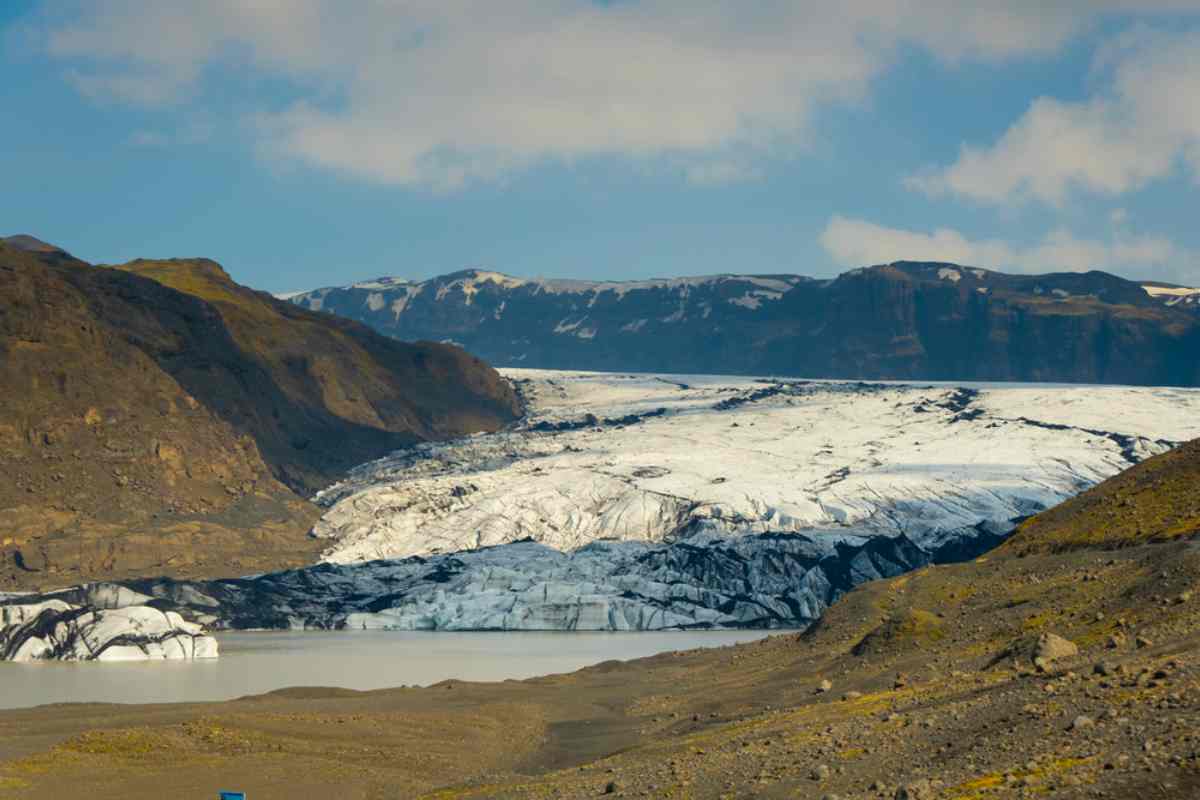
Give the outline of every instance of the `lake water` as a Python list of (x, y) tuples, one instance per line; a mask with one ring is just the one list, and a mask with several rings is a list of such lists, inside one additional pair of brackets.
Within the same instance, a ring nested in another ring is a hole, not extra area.
[(0, 708), (20, 708), (66, 702), (157, 703), (225, 700), (295, 686), (319, 686), (365, 690), (410, 685), (428, 685), (446, 679), (495, 681), (566, 672), (611, 659), (629, 660), (668, 651), (729, 645), (758, 639), (768, 634), (762, 631), (596, 633), (534, 632), (473, 633), (433, 632), (346, 631), (342, 632), (251, 632), (218, 634), (221, 658), (194, 662), (172, 661), (113, 663), (0, 663)]

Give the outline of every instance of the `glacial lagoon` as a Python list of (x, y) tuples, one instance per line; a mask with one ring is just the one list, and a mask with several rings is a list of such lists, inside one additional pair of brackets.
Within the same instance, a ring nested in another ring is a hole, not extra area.
[(378, 631), (231, 632), (218, 634), (221, 656), (216, 660), (95, 663), (0, 663), (0, 709), (13, 709), (56, 703), (153, 703), (219, 701), (296, 686), (318, 686), (365, 690), (436, 683), (445, 679), (497, 681), (566, 672), (611, 659), (628, 660), (668, 651), (732, 645), (768, 636), (766, 631), (727, 630), (620, 633), (513, 632), (485, 633)]

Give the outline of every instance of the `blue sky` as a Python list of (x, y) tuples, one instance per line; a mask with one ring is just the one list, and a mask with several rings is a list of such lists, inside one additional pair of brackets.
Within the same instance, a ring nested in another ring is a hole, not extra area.
[(522, 275), (619, 279), (724, 272), (793, 272), (824, 277), (854, 266), (906, 258), (938, 258), (1011, 271), (1106, 269), (1123, 275), (1200, 285), (1200, 226), (1196, 222), (1200, 160), (1200, 1), (1065, 0), (1042, 8), (929, 0), (848, 0), (835, 8), (780, 0), (634, 0), (601, 4), (572, 0), (361, 2), (298, 0), (286, 3), (234, 0), (9, 0), (0, 7), (0, 170), (0, 234), (32, 233), (95, 262), (201, 254), (219, 260), (242, 282), (274, 291), (340, 284), (383, 274), (419, 278), (476, 265)]

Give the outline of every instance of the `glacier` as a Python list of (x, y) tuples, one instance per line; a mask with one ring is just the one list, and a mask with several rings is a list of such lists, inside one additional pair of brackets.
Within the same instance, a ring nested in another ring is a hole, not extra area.
[(610, 630), (807, 626), (840, 596), (861, 583), (934, 564), (975, 558), (1001, 542), (1021, 520), (1177, 443), (1200, 436), (1200, 391), (1190, 389), (992, 384), (954, 385), (625, 374), (504, 369), (527, 403), (527, 415), (506, 431), (414, 446), (361, 466), (314, 498), (324, 512), (311, 534), (327, 542), (320, 563), (298, 570), (209, 581), (152, 579), (80, 588), (53, 596), (0, 599), (29, 606), (54, 601), (82, 606), (134, 607), (211, 629)]
[(178, 612), (144, 605), (153, 598), (116, 584), (96, 583), (44, 595), (0, 595), (0, 660), (23, 662), (50, 660), (77, 661), (187, 660), (217, 658), (219, 643), (198, 624), (184, 620)]
[(322, 559), (337, 564), (455, 552), (529, 539), (563, 551), (601, 540), (664, 542), (684, 538), (700, 526), (722, 535), (832, 530), (870, 536), (905, 535), (920, 546), (935, 548), (984, 524), (994, 532), (1008, 532), (1018, 520), (1057, 503), (1136, 462), (1200, 434), (1200, 391), (1180, 389), (998, 385), (951, 386), (589, 373), (503, 369), (525, 397), (529, 412), (516, 429), (416, 447), (362, 466), (315, 498), (326, 510), (312, 534), (329, 542)]
[[(749, 627), (762, 628), (794, 627), (814, 622), (837, 597), (862, 581), (894, 576), (945, 557), (956, 561), (964, 552), (929, 553), (903, 537), (858, 537), (841, 535), (755, 534), (731, 538), (705, 531), (673, 544), (597, 541), (568, 553), (528, 540), (452, 554), (352, 564), (322, 564), (310, 568), (230, 580), (184, 582), (162, 579), (133, 582), (132, 586), (165, 606), (217, 628), (261, 629), (520, 630), (611, 631)], [(985, 547), (995, 542), (985, 536), (975, 541)]]

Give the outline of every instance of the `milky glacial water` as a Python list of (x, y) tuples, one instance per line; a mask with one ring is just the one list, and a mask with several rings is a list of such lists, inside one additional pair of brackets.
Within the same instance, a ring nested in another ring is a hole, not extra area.
[(768, 634), (762, 631), (709, 631), (613, 633), (523, 632), (480, 633), (384, 631), (270, 632), (218, 633), (221, 655), (217, 660), (110, 663), (0, 663), (0, 708), (20, 708), (64, 702), (162, 703), (225, 700), (295, 686), (320, 686), (364, 690), (410, 685), (428, 685), (446, 679), (496, 681), (572, 671), (610, 659), (629, 660), (668, 651), (721, 646), (756, 640)]

